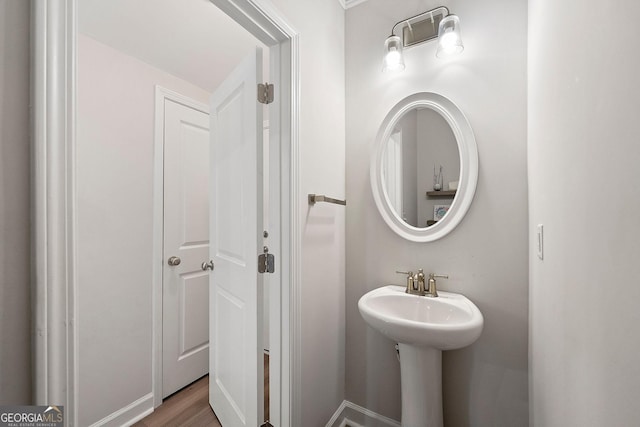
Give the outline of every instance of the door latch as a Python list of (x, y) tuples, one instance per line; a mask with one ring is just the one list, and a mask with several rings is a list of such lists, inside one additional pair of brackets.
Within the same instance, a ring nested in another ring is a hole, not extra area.
[(201, 265), (201, 269), (204, 271), (210, 270), (213, 271), (214, 269), (214, 264), (213, 260), (208, 261), (210, 262), (203, 262)]
[(275, 259), (274, 255), (269, 253), (269, 250), (267, 246), (264, 246), (263, 253), (258, 256), (258, 273), (275, 273)]

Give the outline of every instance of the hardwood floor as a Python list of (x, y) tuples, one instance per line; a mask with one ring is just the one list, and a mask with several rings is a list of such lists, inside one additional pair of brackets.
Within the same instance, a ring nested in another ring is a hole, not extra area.
[[(216, 427), (222, 427), (210, 406), (208, 401), (209, 383), (209, 376), (207, 375), (165, 399), (162, 404), (151, 414), (132, 426), (137, 427), (203, 427), (207, 426)], [(264, 360), (264, 403), (265, 419), (269, 419), (269, 356), (265, 353)]]
[(209, 426), (222, 427), (208, 403), (209, 380), (209, 376), (207, 375), (164, 400), (162, 404), (156, 408), (154, 412), (134, 425), (136, 427), (161, 427), (165, 426), (176, 427), (180, 426), (189, 427), (200, 427)]

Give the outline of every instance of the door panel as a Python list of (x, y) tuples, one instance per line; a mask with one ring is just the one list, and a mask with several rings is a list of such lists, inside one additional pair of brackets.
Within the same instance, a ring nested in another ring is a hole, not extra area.
[[(208, 319), (209, 279), (208, 274), (198, 274), (188, 277), (184, 277), (183, 285), (181, 288), (181, 312), (180, 314), (181, 326), (180, 354), (179, 359), (186, 357), (192, 353), (199, 350), (209, 342)], [(208, 320), (203, 323), (203, 319)]]
[(210, 357), (210, 403), (223, 427), (252, 426), (263, 424), (263, 365), (260, 321), (262, 317), (262, 290), (260, 278), (257, 272), (257, 255), (261, 253), (262, 229), (262, 106), (256, 99), (256, 85), (261, 76), (262, 62), (262, 51), (258, 48), (255, 53), (246, 58), (212, 96), (210, 105), (211, 135), (211, 252), (215, 265), (210, 284), (210, 339), (212, 346)]
[[(201, 270), (201, 263), (209, 259), (209, 199), (207, 189), (209, 178), (209, 119), (208, 114), (167, 99), (165, 103), (164, 148), (164, 253), (163, 284), (163, 398), (169, 395), (204, 375), (208, 372), (209, 324), (208, 302), (209, 294), (209, 273)], [(180, 265), (170, 266), (166, 261), (173, 256), (181, 258)]]
[(242, 122), (243, 108), (243, 87), (239, 87), (225, 99), (223, 103), (216, 108), (217, 134), (231, 143), (218, 143), (215, 148), (217, 158), (215, 168), (216, 188), (220, 203), (215, 204), (215, 214), (213, 218), (217, 242), (217, 255), (241, 266), (246, 266), (246, 247), (244, 240), (238, 237), (243, 236), (245, 224), (250, 220), (248, 210), (251, 206), (243, 206), (244, 199), (250, 195), (245, 192), (251, 190), (251, 183), (244, 182), (249, 178), (245, 174), (249, 173), (250, 164), (246, 164), (244, 157), (246, 147), (233, 141), (243, 141), (245, 130)]

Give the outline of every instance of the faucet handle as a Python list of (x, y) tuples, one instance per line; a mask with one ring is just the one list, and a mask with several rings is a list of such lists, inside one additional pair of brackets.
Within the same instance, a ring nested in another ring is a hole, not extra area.
[(438, 297), (436, 278), (444, 278), (448, 279), (448, 275), (442, 275), (431, 273), (430, 272), (428, 283), (425, 292), (426, 295), (432, 297)]
[(411, 271), (397, 271), (396, 269), (396, 273), (401, 274), (405, 274), (409, 276), (409, 277), (413, 277), (414, 275), (415, 274)]
[(407, 281), (405, 293), (414, 293), (415, 281), (414, 273), (411, 271), (406, 272), (400, 271), (396, 271), (396, 273), (401, 274), (407, 274)]

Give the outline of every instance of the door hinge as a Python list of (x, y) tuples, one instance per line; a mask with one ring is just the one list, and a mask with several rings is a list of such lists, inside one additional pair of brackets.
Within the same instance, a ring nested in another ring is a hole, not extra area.
[(264, 252), (258, 256), (258, 273), (275, 273), (275, 259), (274, 255), (269, 253), (269, 250), (267, 246), (264, 246), (263, 250)]
[(265, 84), (260, 83), (258, 85), (257, 98), (259, 103), (266, 104), (271, 104), (274, 100), (274, 84), (264, 83)]

